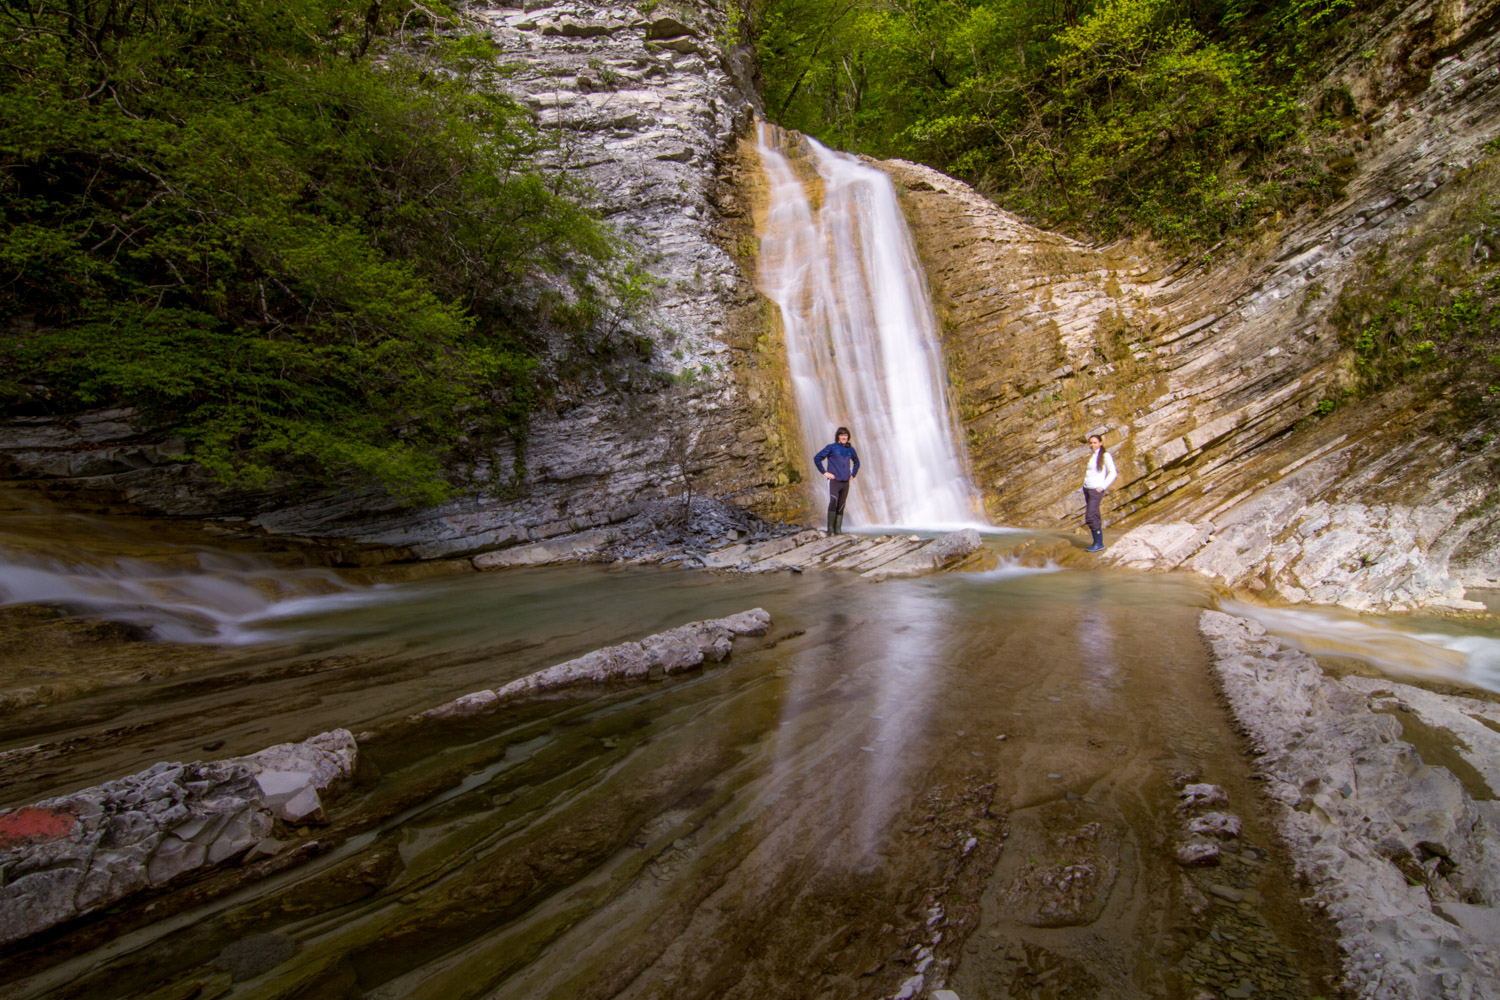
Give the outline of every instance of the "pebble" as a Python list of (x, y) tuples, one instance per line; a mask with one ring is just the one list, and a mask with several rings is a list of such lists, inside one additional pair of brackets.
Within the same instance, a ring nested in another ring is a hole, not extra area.
[(1008, 739), (1008, 734), (1003, 734), (1003, 733), (996, 736), (995, 739), (998, 741), (1003, 741)]
[(1208, 893), (1230, 902), (1238, 903), (1243, 900), (1245, 894), (1240, 890), (1232, 887), (1211, 883), (1205, 887)]

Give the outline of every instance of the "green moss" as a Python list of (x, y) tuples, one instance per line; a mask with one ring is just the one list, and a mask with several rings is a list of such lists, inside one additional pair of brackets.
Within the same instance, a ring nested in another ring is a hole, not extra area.
[(1445, 221), (1432, 229), (1414, 245), (1381, 249), (1367, 264), (1363, 274), (1346, 283), (1332, 311), (1332, 321), (1349, 356), (1354, 380), (1350, 395), (1362, 396), (1400, 384), (1450, 397), (1463, 417), (1481, 419), (1500, 415), (1500, 164), (1492, 159), (1471, 169), (1456, 185)]

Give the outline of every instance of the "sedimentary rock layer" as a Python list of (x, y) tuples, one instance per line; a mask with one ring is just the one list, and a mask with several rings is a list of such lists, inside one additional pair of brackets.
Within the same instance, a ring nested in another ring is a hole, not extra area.
[(650, 519), (569, 533), (549, 540), (478, 555), (470, 560), (476, 569), (485, 570), (579, 562), (622, 562), (635, 565), (676, 565), (739, 573), (824, 569), (856, 572), (874, 581), (925, 575), (953, 567), (984, 548), (978, 531), (971, 528), (928, 539), (917, 535), (832, 535), (817, 530), (762, 532), (756, 536), (734, 528), (715, 537), (666, 540)]
[[(354, 735), (340, 728), (298, 743), (280, 744), (243, 757), (210, 762), (159, 763), (139, 773), (17, 809), (0, 811), (0, 946), (27, 938), (64, 922), (99, 911), (146, 890), (168, 885), (191, 873), (245, 859), (280, 854), (290, 828), (329, 823), (325, 804), (354, 774), (359, 752)], [(578, 686), (682, 673), (728, 657), (735, 637), (762, 635), (770, 628), (770, 614), (758, 608), (723, 618), (694, 622), (629, 643), (608, 647), (512, 681), (497, 690), (473, 693), (413, 717), (416, 721), (476, 715), (520, 698)]]
[(511, 681), (497, 689), (473, 692), (414, 716), (413, 720), (461, 717), (486, 713), (517, 699), (580, 685), (645, 680), (654, 673), (670, 675), (692, 670), (707, 662), (720, 662), (729, 656), (734, 637), (765, 634), (772, 619), (764, 609), (756, 608), (729, 617), (695, 622), (637, 641), (604, 648)]
[(278, 821), (293, 825), (325, 822), (323, 799), (351, 776), (358, 756), (354, 738), (347, 730), (335, 730), (299, 743), (277, 745), (249, 756), (214, 762), (160, 763), (140, 773), (16, 810), (0, 812), (0, 945), (24, 938), (70, 919), (100, 910), (141, 890), (163, 885), (185, 874), (260, 851), (272, 855), (280, 846), (269, 839)]
[(904, 203), (929, 274), (944, 333), (944, 348), (978, 483), (996, 523), (1048, 528), (1078, 525), (1086, 434), (1103, 433), (1122, 474), (1106, 500), (1106, 518), (1133, 531), (1111, 556), (1133, 567), (1193, 569), (1225, 583), (1273, 593), (1283, 599), (1366, 607), (1461, 606), (1465, 586), (1495, 585), (1500, 559), (1500, 511), (1485, 502), (1490, 481), (1487, 427), (1441, 428), (1440, 408), (1416, 404), (1400, 390), (1316, 416), (1340, 395), (1349, 375), (1332, 312), (1345, 286), (1365, 281), (1377, 256), (1414, 254), (1415, 241), (1453, 225), (1454, 212), (1484, 191), (1469, 168), (1486, 161), (1500, 129), (1500, 37), (1493, 29), (1494, 0), (1460, 9), (1419, 1), (1377, 19), (1323, 85), (1353, 92), (1360, 116), (1348, 137), (1361, 150), (1343, 199), (1315, 217), (1265, 226), (1255, 246), (1210, 267), (1120, 247), (1092, 247), (1025, 225), (969, 188), (928, 168), (893, 160), (883, 165), (906, 191)]
[[(1311, 904), (1324, 910), (1337, 928), (1345, 958), (1345, 983), (1352, 995), (1371, 1000), (1500, 997), (1500, 843), (1495, 835), (1500, 819), (1500, 706), (1467, 698), (1441, 695), (1382, 679), (1328, 677), (1313, 658), (1282, 645), (1254, 622), (1207, 610), (1200, 618), (1200, 631), (1212, 648), (1216, 673), (1232, 710), (1252, 746), (1283, 837), (1312, 890)], [(1423, 732), (1445, 735), (1455, 749), (1454, 770), (1426, 761), (1413, 742)]]

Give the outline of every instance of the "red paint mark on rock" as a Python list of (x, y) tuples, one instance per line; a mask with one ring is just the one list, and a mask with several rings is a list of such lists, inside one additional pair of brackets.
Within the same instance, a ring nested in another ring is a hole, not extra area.
[(38, 807), (25, 807), (0, 816), (0, 849), (12, 848), (26, 844), (40, 843), (59, 839), (71, 833), (77, 822), (77, 817), (72, 813), (62, 809)]

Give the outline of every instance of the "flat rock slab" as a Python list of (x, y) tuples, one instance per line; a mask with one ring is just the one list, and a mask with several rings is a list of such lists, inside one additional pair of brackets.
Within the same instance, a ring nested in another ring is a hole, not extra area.
[(770, 627), (771, 615), (758, 607), (729, 617), (690, 623), (637, 641), (607, 647), (521, 677), (496, 689), (473, 692), (411, 717), (414, 722), (424, 719), (467, 717), (486, 713), (521, 698), (580, 685), (645, 680), (654, 673), (670, 675), (696, 669), (706, 662), (720, 662), (729, 656), (734, 637), (764, 634)]
[[(1382, 679), (1327, 677), (1314, 659), (1283, 645), (1255, 622), (1207, 610), (1200, 617), (1200, 632), (1213, 648), (1214, 667), (1231, 708), (1257, 754), (1255, 765), (1274, 804), (1279, 829), (1313, 895), (1311, 901), (1335, 923), (1344, 955), (1344, 984), (1350, 995), (1371, 1000), (1500, 997), (1500, 945), (1493, 933), (1500, 902), (1500, 811), (1490, 780), (1500, 767), (1500, 706), (1472, 699), (1441, 695)], [(1436, 763), (1445, 743), (1454, 753), (1444, 759), (1462, 774)], [(1404, 718), (1420, 706), (1426, 729)]]
[(820, 570), (854, 572), (874, 581), (926, 575), (950, 569), (984, 548), (977, 529), (965, 529), (929, 539), (911, 535), (830, 534), (810, 529), (791, 534), (742, 542), (732, 541), (705, 550), (690, 546), (666, 545), (642, 554), (627, 554), (623, 548), (628, 539), (622, 531), (590, 529), (472, 557), (472, 564), (479, 570), (585, 562), (624, 562), (637, 565), (682, 565), (736, 573)]

